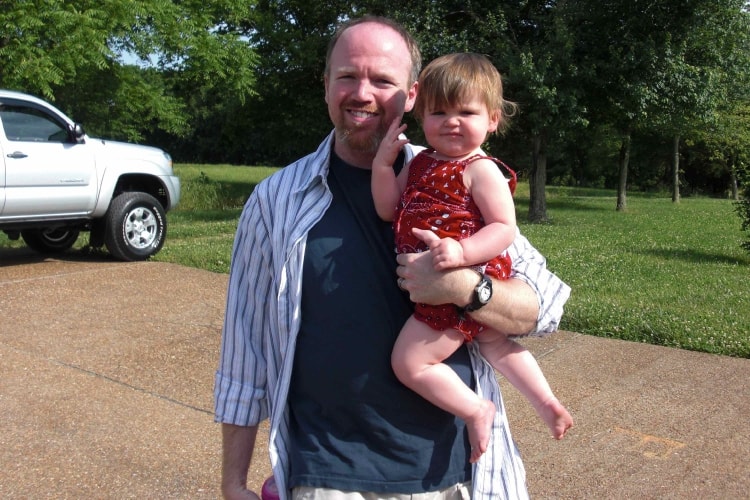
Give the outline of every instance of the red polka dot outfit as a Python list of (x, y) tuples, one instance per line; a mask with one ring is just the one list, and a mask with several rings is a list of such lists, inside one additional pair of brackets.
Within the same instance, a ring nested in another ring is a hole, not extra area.
[[(428, 155), (432, 149), (421, 152), (410, 163), (407, 185), (397, 208), (394, 223), (396, 249), (398, 253), (412, 253), (427, 250), (427, 246), (412, 233), (411, 229), (415, 227), (432, 231), (441, 238), (450, 237), (459, 240), (472, 235), (484, 226), (481, 214), (463, 183), (463, 174), (467, 165), (480, 158), (487, 158), (495, 162), (511, 176), (509, 180), (511, 193), (515, 191), (516, 179), (515, 173), (498, 159), (477, 155), (461, 161), (451, 161), (437, 160)], [(454, 303), (435, 306), (417, 303), (414, 314), (416, 319), (439, 331), (454, 328), (463, 334), (467, 341), (471, 341), (485, 327), (466, 316), (462, 316)], [(484, 265), (486, 275), (505, 280), (511, 276), (511, 259), (505, 252)]]

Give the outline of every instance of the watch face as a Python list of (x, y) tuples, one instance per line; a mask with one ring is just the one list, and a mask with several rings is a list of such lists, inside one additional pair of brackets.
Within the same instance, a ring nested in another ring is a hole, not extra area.
[(477, 288), (478, 298), (482, 303), (486, 303), (490, 300), (491, 296), (491, 291), (489, 287), (488, 287), (486, 283), (483, 283)]

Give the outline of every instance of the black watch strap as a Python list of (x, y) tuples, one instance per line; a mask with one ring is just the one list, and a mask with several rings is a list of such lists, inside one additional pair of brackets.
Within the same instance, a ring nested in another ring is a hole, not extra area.
[(474, 289), (472, 295), (472, 300), (468, 305), (459, 309), (460, 314), (475, 311), (481, 308), (489, 302), (492, 296), (492, 280), (486, 275), (482, 273), (480, 275), (480, 281)]

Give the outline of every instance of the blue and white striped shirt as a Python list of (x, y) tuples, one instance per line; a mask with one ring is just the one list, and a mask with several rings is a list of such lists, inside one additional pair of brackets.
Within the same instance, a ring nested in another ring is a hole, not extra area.
[[(215, 418), (217, 422), (243, 426), (254, 426), (270, 417), (269, 454), (282, 500), (287, 498), (289, 423), (287, 399), (290, 384), (296, 337), (300, 327), (302, 269), (307, 233), (329, 207), (332, 197), (326, 183), (333, 137), (331, 133), (314, 153), (299, 160), (266, 179), (257, 186), (243, 210), (236, 235), (230, 272), (220, 360), (215, 382)], [(493, 369), (479, 354), (476, 345), (469, 344), (479, 396), (493, 401), (498, 409), (494, 422), (491, 446), (474, 467), (472, 497), (476, 499), (527, 498), (525, 472), (520, 456), (511, 436), (499, 388)], [(556, 330), (570, 291), (569, 287), (547, 270), (544, 258), (519, 233), (510, 249), (515, 277), (527, 282), (538, 294), (540, 309), (536, 333), (545, 334)], [(418, 149), (406, 146), (407, 162)]]

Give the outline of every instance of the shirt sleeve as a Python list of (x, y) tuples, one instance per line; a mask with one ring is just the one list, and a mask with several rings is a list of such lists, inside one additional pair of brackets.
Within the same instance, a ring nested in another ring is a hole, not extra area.
[(517, 231), (516, 238), (507, 251), (512, 260), (513, 278), (519, 279), (530, 285), (537, 295), (539, 310), (536, 327), (530, 334), (540, 336), (554, 332), (559, 328), (564, 306), (568, 299), (571, 291), (570, 287), (546, 268), (546, 259), (530, 244), (528, 240)]
[(272, 289), (272, 282), (268, 260), (271, 239), (265, 230), (267, 226), (263, 219), (263, 210), (256, 191), (249, 199), (240, 218), (234, 244), (230, 269), (226, 307), (219, 364), (216, 374), (214, 391), (215, 399), (215, 421), (243, 426), (253, 426), (268, 417), (266, 354), (264, 332), (269, 331), (269, 315), (267, 310)]

